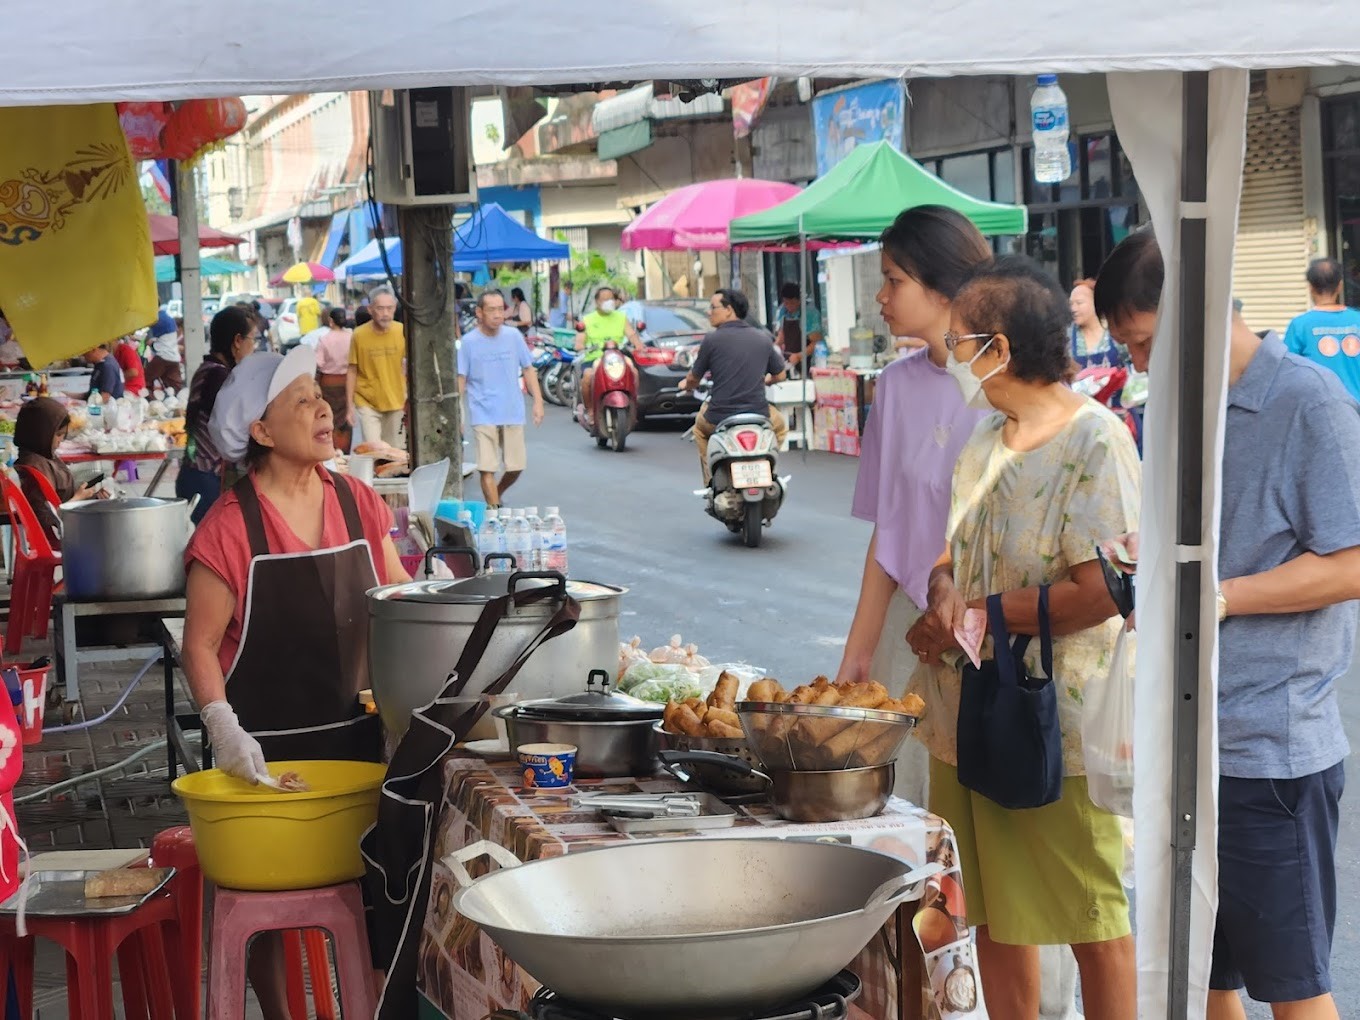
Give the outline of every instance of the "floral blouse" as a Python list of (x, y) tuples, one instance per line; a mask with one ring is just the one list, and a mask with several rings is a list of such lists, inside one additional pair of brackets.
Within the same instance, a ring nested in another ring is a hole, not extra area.
[[(1062, 581), (1075, 566), (1095, 559), (1098, 541), (1137, 530), (1141, 481), (1141, 467), (1129, 430), (1108, 410), (1089, 400), (1056, 436), (1037, 449), (1022, 453), (1009, 450), (1002, 440), (1003, 414), (992, 414), (979, 423), (961, 454), (954, 473), (948, 533), (956, 587), (969, 602), (992, 594)], [(1080, 733), (1082, 693), (1088, 679), (1105, 675), (1123, 621), (1116, 617), (1096, 627), (1053, 639), (1055, 680), (1066, 774), (1084, 775)], [(926, 713), (915, 733), (937, 760), (957, 765), (957, 727), (963, 658), (948, 657), (951, 664), (918, 667), (908, 688), (925, 699)], [(1040, 673), (1040, 641), (1034, 638), (1025, 657), (1032, 672)], [(982, 658), (992, 657), (990, 636), (982, 647)]]

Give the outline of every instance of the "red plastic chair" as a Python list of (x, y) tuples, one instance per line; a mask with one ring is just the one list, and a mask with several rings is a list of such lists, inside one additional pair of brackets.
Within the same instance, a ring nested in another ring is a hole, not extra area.
[(50, 480), (42, 473), (29, 465), (18, 465), (17, 470), (24, 473), (35, 481), (45, 500), (55, 514), (60, 515), (61, 500)]
[(0, 489), (15, 536), (15, 557), (8, 623), (5, 638), (5, 652), (12, 657), (21, 650), (23, 638), (27, 636), (43, 639), (47, 636), (51, 615), (56, 570), (61, 564), (61, 554), (53, 549), (37, 517), (16, 481), (7, 474), (0, 473)]

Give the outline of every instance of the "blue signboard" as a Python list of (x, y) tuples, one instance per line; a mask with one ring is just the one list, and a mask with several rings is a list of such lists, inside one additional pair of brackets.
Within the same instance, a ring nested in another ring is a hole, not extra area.
[(887, 140), (900, 151), (904, 150), (905, 94), (903, 82), (897, 80), (884, 80), (819, 95), (814, 98), (812, 108), (816, 138), (818, 176), (824, 175), (856, 146), (863, 143)]

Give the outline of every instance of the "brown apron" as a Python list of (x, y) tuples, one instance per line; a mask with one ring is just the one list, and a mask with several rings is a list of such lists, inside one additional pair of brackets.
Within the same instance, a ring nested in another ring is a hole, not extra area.
[(251, 550), (241, 642), (226, 680), (226, 694), (243, 727), (259, 741), (267, 761), (325, 759), (381, 761), (382, 733), (378, 716), (365, 714), (356, 697), (367, 685), (367, 590), (378, 584), (370, 549), (364, 536), (355, 498), (345, 478), (332, 475), (350, 541), (343, 546), (300, 553), (274, 553), (270, 550), (256, 489), (248, 475), (235, 485)]

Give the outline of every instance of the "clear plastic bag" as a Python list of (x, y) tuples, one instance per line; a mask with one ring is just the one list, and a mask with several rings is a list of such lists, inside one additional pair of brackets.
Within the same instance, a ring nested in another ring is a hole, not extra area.
[(1114, 814), (1130, 818), (1133, 814), (1133, 781), (1134, 664), (1136, 641), (1133, 633), (1126, 628), (1120, 631), (1110, 662), (1108, 674), (1102, 678), (1094, 678), (1085, 686), (1082, 716), (1083, 754), (1090, 798), (1095, 805)]
[(651, 662), (646, 653), (641, 650), (642, 640), (639, 636), (634, 636), (629, 643), (620, 642), (619, 664), (617, 677), (621, 680), (629, 668), (640, 663)]
[(690, 658), (690, 654), (682, 644), (681, 636), (677, 634), (670, 639), (669, 644), (653, 649), (649, 657), (653, 663), (669, 663), (686, 664)]

